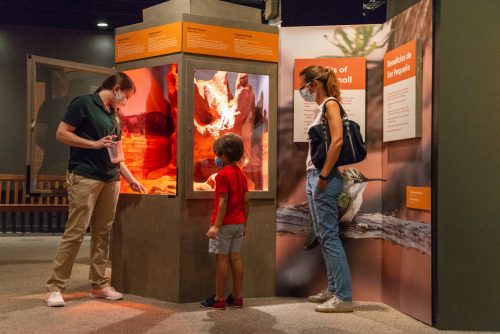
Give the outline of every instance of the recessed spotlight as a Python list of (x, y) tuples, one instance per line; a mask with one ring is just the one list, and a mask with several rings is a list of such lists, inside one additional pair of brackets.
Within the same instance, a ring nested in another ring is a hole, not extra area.
[(104, 22), (100, 21), (102, 22), (98, 22), (97, 25), (99, 27), (103, 28), (108, 27), (108, 23)]

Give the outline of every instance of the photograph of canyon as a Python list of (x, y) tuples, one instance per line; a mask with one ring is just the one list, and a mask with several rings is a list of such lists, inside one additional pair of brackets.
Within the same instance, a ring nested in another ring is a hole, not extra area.
[(218, 169), (215, 164), (215, 156), (212, 149), (213, 143), (218, 137), (227, 133), (236, 133), (242, 138), (244, 145), (244, 155), (238, 164), (247, 177), (250, 191), (268, 191), (268, 141), (269, 77), (265, 75), (221, 71), (201, 69), (196, 69), (194, 75), (194, 174), (193, 191), (212, 191), (215, 187), (214, 178)]
[[(178, 64), (170, 64), (148, 68), (143, 68), (126, 71), (136, 86), (136, 92), (128, 101), (128, 105), (120, 109), (122, 130), (122, 139), (125, 156), (125, 162), (132, 173), (145, 187), (148, 194), (176, 195), (177, 183), (176, 177), (177, 173), (177, 138), (178, 88)], [(120, 193), (134, 193), (122, 177)]]

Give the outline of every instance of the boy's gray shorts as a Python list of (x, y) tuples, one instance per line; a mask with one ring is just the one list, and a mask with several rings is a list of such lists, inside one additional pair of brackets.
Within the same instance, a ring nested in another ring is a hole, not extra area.
[(243, 238), (244, 224), (231, 224), (229, 225), (222, 225), (220, 228), (216, 238), (211, 238), (209, 241), (209, 253), (226, 255), (230, 253), (239, 253), (241, 249)]

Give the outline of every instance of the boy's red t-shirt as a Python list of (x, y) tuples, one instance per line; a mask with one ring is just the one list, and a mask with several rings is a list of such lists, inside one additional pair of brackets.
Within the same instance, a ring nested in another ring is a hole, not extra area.
[(215, 178), (216, 184), (215, 189), (214, 208), (211, 220), (211, 224), (213, 225), (216, 219), (219, 203), (219, 193), (228, 193), (228, 200), (226, 213), (222, 225), (237, 224), (241, 224), (245, 222), (244, 206), (245, 204), (244, 198), (247, 191), (248, 191), (247, 180), (240, 168), (236, 165), (229, 165), (223, 167), (217, 174)]

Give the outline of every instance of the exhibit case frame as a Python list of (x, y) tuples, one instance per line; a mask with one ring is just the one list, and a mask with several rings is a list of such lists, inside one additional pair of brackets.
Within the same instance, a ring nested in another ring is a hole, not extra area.
[[(195, 107), (194, 97), (195, 93), (194, 89), (195, 73), (199, 70), (207, 70), (228, 72), (235, 73), (242, 73), (267, 77), (268, 83), (267, 123), (261, 126), (267, 127), (268, 143), (276, 142), (276, 131), (268, 131), (271, 129), (276, 129), (277, 116), (276, 112), (268, 112), (277, 110), (277, 74), (274, 68), (265, 64), (249, 64), (248, 61), (219, 59), (215, 60), (200, 59), (197, 57), (187, 56), (185, 61), (186, 77), (186, 93), (188, 98), (186, 102), (188, 112), (186, 116), (188, 123), (186, 141), (185, 176), (186, 198), (194, 199), (209, 198), (213, 198), (213, 191), (208, 190), (195, 190), (193, 186), (194, 180), (195, 168), (194, 164), (190, 164), (189, 161), (194, 161), (195, 133), (197, 131), (194, 119)], [(277, 152), (276, 145), (269, 145), (267, 152), (267, 157), (263, 157), (263, 165), (266, 189), (258, 190), (250, 190), (250, 198), (257, 199), (274, 198), (276, 186), (276, 163)], [(233, 132), (231, 128), (226, 132)], [(242, 168), (245, 173), (245, 167)]]

